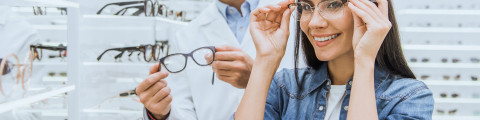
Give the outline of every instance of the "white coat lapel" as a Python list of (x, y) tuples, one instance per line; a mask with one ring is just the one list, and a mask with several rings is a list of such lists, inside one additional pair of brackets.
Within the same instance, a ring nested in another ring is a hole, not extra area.
[(228, 26), (228, 25), (223, 17), (219, 12), (216, 6), (216, 4), (211, 4), (206, 10), (204, 18), (202, 21), (205, 21), (202, 25), (198, 26), (204, 29), (202, 31), (206, 37), (207, 41), (212, 45), (225, 45), (225, 44), (234, 46), (239, 47), (240, 45), (236, 39), (236, 38), (233, 33)]

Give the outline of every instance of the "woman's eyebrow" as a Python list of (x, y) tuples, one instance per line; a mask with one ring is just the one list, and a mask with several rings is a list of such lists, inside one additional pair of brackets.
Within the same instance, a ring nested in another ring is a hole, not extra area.
[(299, 0), (299, 2), (303, 2), (308, 3), (312, 5), (313, 5), (313, 2), (310, 0)]

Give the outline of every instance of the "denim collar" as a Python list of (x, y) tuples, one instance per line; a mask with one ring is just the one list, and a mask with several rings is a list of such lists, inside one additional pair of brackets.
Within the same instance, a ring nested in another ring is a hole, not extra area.
[[(330, 89), (331, 82), (329, 78), (328, 77), (328, 66), (327, 62), (323, 62), (325, 63), (322, 63), (321, 67), (317, 69), (310, 69), (309, 73), (310, 72), (313, 73), (312, 79), (303, 79), (308, 81), (301, 81), (306, 83), (303, 84), (306, 91), (307, 92), (309, 93), (313, 91), (319, 87), (323, 84), (328, 84), (323, 88)], [(380, 65), (375, 64), (374, 73), (374, 85), (375, 89), (386, 79), (389, 77), (389, 73), (379, 66)], [(349, 78), (351, 79), (347, 82), (346, 87), (347, 90), (351, 90), (351, 86), (353, 79), (354, 78)]]

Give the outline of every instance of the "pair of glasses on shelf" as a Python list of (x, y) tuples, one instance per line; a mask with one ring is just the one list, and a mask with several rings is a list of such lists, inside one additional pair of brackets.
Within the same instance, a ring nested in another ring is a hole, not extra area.
[[(461, 80), (462, 76), (458, 74), (453, 76), (451, 75), (442, 75), (442, 79), (445, 80)], [(428, 80), (431, 76), (429, 75), (420, 75), (420, 80)], [(478, 81), (478, 77), (474, 75), (472, 75), (471, 77), (470, 75), (470, 80), (474, 81)]]
[(139, 57), (142, 55), (143, 55), (143, 59), (147, 62), (149, 62), (153, 60), (156, 61), (158, 61), (159, 57), (164, 55), (169, 53), (164, 53), (169, 51), (164, 49), (168, 49), (168, 42), (166, 41), (163, 43), (158, 44), (151, 45), (151, 44), (136, 46), (130, 47), (112, 48), (108, 49), (103, 52), (97, 57), (97, 61), (100, 61), (104, 54), (111, 51), (114, 51), (121, 52), (113, 57), (115, 60), (119, 60), (123, 55), (126, 52), (128, 52), (128, 56), (129, 58), (134, 54), (132, 53), (138, 52), (137, 56)]
[[(160, 59), (160, 64), (164, 66), (170, 73), (177, 73), (182, 71), (186, 68), (187, 62), (188, 57), (191, 57), (196, 64), (200, 66), (207, 66), (212, 64), (214, 60), (216, 51), (214, 46), (206, 46), (208, 47), (204, 47), (198, 48), (189, 53), (177, 53), (168, 55)], [(214, 83), (214, 79), (215, 73), (213, 73), (212, 80), (212, 86)]]
[(442, 109), (437, 109), (437, 113), (440, 115), (445, 115), (447, 113), (450, 115), (455, 115), (455, 113), (459, 110), (455, 109), (454, 109), (446, 111)]
[(32, 75), (32, 68), (33, 60), (30, 53), (26, 58), (25, 57), (24, 63), (20, 63), (19, 58), (14, 53), (0, 59), (0, 93), (6, 98), (8, 98), (14, 93), (16, 92), (21, 83), (22, 90), (26, 90), (26, 85), (29, 82)]
[[(33, 8), (32, 6), (33, 12), (33, 14), (36, 15), (47, 15), (47, 8), (45, 7), (34, 6)], [(60, 11), (60, 15), (67, 15), (67, 8), (57, 7), (56, 9)]]
[(151, 0), (146, 0), (142, 1), (133, 1), (121, 2), (109, 3), (103, 6), (96, 14), (102, 14), (105, 8), (112, 6), (124, 7), (118, 11), (113, 14), (116, 15), (124, 15), (129, 11), (133, 10), (136, 11), (131, 14), (133, 16), (138, 16), (142, 14), (142, 13), (146, 16), (159, 16), (166, 15), (167, 8), (166, 7), (164, 4), (160, 4), (160, 3), (156, 1), (154, 2)]
[[(460, 63), (461, 61), (461, 59), (457, 58), (447, 59), (449, 58), (442, 58), (441, 61), (441, 63)], [(410, 58), (410, 62), (416, 63), (417, 62), (427, 63), (431, 61), (430, 60), (429, 58), (422, 58), (420, 61), (416, 58)], [(470, 57), (470, 62), (473, 63), (480, 63), (480, 59), (478, 58), (472, 57), (471, 59)]]
[[(448, 94), (446, 93), (440, 93), (440, 97), (443, 98), (448, 98)], [(451, 96), (451, 98), (458, 98), (459, 96), (460, 95), (456, 93), (452, 93)]]
[(37, 7), (32, 7), (33, 9), (33, 14), (36, 15), (46, 15), (47, 14), (46, 7), (42, 7), (36, 6)]
[(42, 59), (43, 55), (43, 50), (57, 51), (60, 53), (57, 55), (50, 55), (47, 57), (52, 58), (62, 58), (62, 59), (66, 57), (67, 55), (67, 46), (65, 46), (62, 44), (61, 44), (57, 46), (51, 46), (39, 44), (35, 44), (37, 45), (30, 45), (30, 50), (33, 55), (33, 58), (40, 61)]

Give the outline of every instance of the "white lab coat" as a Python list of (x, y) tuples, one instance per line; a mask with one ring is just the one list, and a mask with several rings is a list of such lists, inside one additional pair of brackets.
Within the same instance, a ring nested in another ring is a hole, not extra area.
[[(214, 86), (211, 82), (213, 72), (210, 66), (198, 66), (189, 58), (187, 66), (185, 70), (176, 74), (170, 74), (167, 78), (168, 85), (171, 89), (171, 94), (173, 99), (170, 114), (168, 119), (173, 120), (223, 120), (230, 119), (236, 110), (244, 93), (244, 89), (238, 89), (227, 83), (219, 80), (216, 76)], [(209, 46), (230, 45), (240, 48), (254, 59), (256, 55), (255, 47), (248, 29), (242, 42), (240, 44), (228, 26), (225, 20), (218, 10), (215, 3), (213, 3), (185, 28), (176, 33), (176, 39), (168, 42), (172, 47), (170, 53), (178, 53), (176, 52), (186, 53), (200, 47)], [(278, 70), (284, 68), (293, 68), (293, 53), (294, 41), (290, 40), (287, 47), (287, 51)], [(264, 6), (270, 4), (276, 4), (282, 0), (260, 0), (258, 7)]]

